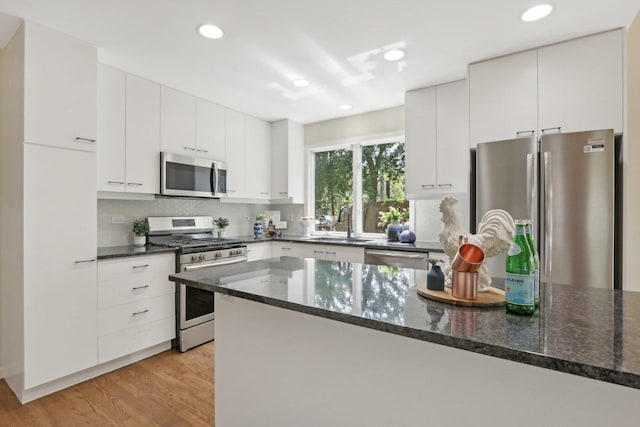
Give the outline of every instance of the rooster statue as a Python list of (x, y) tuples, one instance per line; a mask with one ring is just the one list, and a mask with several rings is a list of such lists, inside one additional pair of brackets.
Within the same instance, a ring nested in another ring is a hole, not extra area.
[[(454, 209), (454, 205), (459, 201), (453, 197), (445, 197), (440, 204), (441, 219), (443, 226), (439, 238), (445, 252), (449, 258), (449, 262), (443, 269), (446, 279), (446, 286), (451, 286), (452, 275), (450, 265), (458, 250), (460, 235), (464, 240), (481, 248), (485, 254), (485, 259), (499, 255), (507, 251), (511, 244), (515, 230), (514, 221), (510, 214), (503, 210), (497, 209), (486, 212), (478, 226), (477, 234), (473, 235), (466, 230)], [(487, 266), (483, 263), (478, 272), (478, 291), (487, 291), (491, 285), (491, 278)]]

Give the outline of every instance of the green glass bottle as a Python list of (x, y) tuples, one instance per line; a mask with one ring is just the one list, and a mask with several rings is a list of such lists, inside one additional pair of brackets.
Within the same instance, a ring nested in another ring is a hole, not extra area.
[(538, 307), (540, 299), (540, 282), (539, 277), (540, 261), (539, 257), (532, 235), (532, 224), (531, 220), (525, 220), (525, 234), (532, 253), (533, 261), (532, 259), (534, 270), (534, 298), (535, 306)]
[(506, 310), (514, 313), (530, 315), (535, 312), (534, 291), (534, 270), (532, 261), (533, 257), (526, 236), (525, 225), (522, 220), (517, 220), (514, 239), (508, 251), (506, 263), (505, 288), (505, 304)]

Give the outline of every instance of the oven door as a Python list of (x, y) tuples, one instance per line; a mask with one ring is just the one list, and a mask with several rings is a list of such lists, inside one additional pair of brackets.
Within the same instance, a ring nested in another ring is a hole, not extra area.
[(217, 177), (215, 161), (173, 154), (162, 151), (161, 156), (161, 195), (167, 195), (201, 197), (206, 197), (211, 198), (216, 197)]
[[(214, 293), (196, 288), (180, 284), (179, 289), (180, 308), (179, 313), (181, 330), (209, 321), (214, 320)], [(247, 257), (236, 257), (228, 260), (218, 261), (208, 261), (181, 265), (180, 271), (185, 272), (208, 268), (214, 268), (218, 266), (228, 265), (247, 261)]]

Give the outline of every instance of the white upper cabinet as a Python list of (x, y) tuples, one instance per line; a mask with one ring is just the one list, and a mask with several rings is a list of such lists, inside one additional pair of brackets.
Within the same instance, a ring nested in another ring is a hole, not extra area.
[(98, 173), (97, 186), (98, 191), (106, 191), (125, 192), (125, 107), (126, 85), (126, 73), (99, 63), (98, 72), (98, 140), (96, 144), (97, 150), (97, 169)]
[(226, 160), (228, 169), (227, 172), (227, 193), (229, 198), (241, 198), (246, 197), (246, 175), (245, 171), (246, 167), (245, 156), (245, 115), (235, 111), (227, 109), (225, 114), (226, 132)]
[(427, 194), (433, 193), (437, 190), (436, 153), (437, 138), (436, 127), (436, 87), (431, 87), (410, 91), (405, 94), (405, 178), (406, 192), (409, 198), (420, 198)]
[(617, 132), (623, 132), (623, 34), (621, 29), (593, 35), (469, 65), (470, 131), (470, 145), (474, 147), (481, 142), (511, 139), (524, 134), (539, 136), (545, 132), (571, 132), (610, 128)]
[(469, 160), (468, 133), (468, 124), (467, 81), (462, 80), (454, 82), (436, 86), (437, 136), (437, 185), (439, 191), (457, 193), (464, 193), (468, 192)]
[(271, 196), (274, 201), (285, 200), (295, 203), (304, 203), (304, 156), (304, 125), (287, 120), (281, 120), (271, 124)]
[(198, 98), (196, 101), (196, 155), (199, 157), (204, 157), (216, 160), (226, 161), (226, 143), (225, 139), (226, 131), (226, 125), (225, 120), (226, 108), (208, 101)]
[(25, 31), (24, 141), (34, 143), (90, 151), (96, 151), (97, 126), (97, 51), (94, 46), (69, 36), (32, 23), (26, 23)]
[(160, 138), (160, 85), (156, 83), (131, 75), (127, 75), (126, 82), (126, 191), (153, 194), (159, 192)]
[(438, 198), (445, 194), (466, 193), (468, 189), (469, 158), (467, 115), (468, 110), (466, 81), (462, 80), (446, 84), (407, 92), (405, 96), (405, 153), (406, 158), (405, 175), (406, 191), (409, 199)]
[(519, 135), (525, 134), (529, 135), (537, 130), (537, 50), (532, 50), (523, 52), (469, 65), (469, 120), (470, 146), (475, 147), (478, 143), (515, 138)]
[(271, 193), (271, 132), (270, 123), (264, 121), (248, 115), (245, 118), (245, 150), (247, 154), (245, 167), (246, 173), (246, 196), (250, 198), (265, 199), (270, 199)]
[(137, 77), (128, 75), (122, 71), (100, 64), (99, 68), (98, 125), (98, 172), (97, 187), (98, 191), (156, 194), (159, 189), (159, 139), (160, 89), (159, 85)]
[(539, 113), (539, 126), (540, 130), (561, 127), (561, 132), (569, 132), (611, 128), (616, 132), (623, 132), (623, 39), (622, 30), (616, 30), (549, 46), (538, 49)]
[(186, 155), (192, 155), (196, 153), (196, 99), (195, 97), (168, 87), (162, 86), (161, 93), (161, 147), (162, 151)]

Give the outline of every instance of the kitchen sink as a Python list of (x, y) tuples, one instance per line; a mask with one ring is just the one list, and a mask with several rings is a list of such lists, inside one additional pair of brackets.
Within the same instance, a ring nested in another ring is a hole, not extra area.
[(354, 238), (356, 237), (349, 238), (337, 237), (323, 236), (321, 237), (311, 237), (304, 239), (309, 241), (325, 243), (348, 243), (355, 244), (367, 242), (371, 242), (373, 239), (361, 238)]

